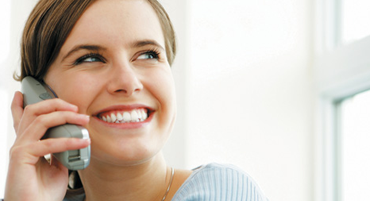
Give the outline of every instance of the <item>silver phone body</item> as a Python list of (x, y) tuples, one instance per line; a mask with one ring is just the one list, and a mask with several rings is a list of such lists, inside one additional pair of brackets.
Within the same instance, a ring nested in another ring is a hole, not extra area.
[[(32, 77), (28, 76), (22, 80), (21, 90), (23, 94), (24, 102), (24, 107), (30, 104), (33, 104), (47, 99), (51, 99), (57, 96), (47, 87), (49, 86), (44, 85)], [(71, 170), (80, 170), (85, 168), (89, 165), (90, 161), (90, 145), (87, 147), (82, 149), (76, 150), (71, 150), (59, 153), (53, 153), (54, 157), (66, 167)], [(53, 138), (76, 138), (89, 139), (89, 134), (87, 129), (81, 126), (76, 125), (72, 124), (65, 124), (48, 129), (42, 139)]]

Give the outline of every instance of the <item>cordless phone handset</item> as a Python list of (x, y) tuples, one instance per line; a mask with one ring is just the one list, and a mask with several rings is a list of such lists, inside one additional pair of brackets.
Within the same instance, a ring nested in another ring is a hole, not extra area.
[[(32, 77), (28, 76), (22, 79), (21, 90), (23, 94), (24, 102), (24, 107), (30, 104), (32, 104), (48, 99), (56, 98), (58, 96), (45, 84), (41, 83)], [(78, 170), (86, 168), (90, 162), (90, 145), (87, 147), (82, 149), (76, 150), (72, 150), (59, 153), (53, 153), (54, 157), (66, 167), (71, 170)], [(53, 138), (75, 138), (88, 139), (89, 135), (88, 130), (84, 127), (72, 124), (65, 124), (59, 126), (53, 127), (48, 129), (42, 139)]]

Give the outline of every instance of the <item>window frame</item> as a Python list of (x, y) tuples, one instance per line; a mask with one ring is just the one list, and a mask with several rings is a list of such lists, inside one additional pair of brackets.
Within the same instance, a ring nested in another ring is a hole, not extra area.
[(370, 57), (366, 57), (366, 53), (370, 51), (370, 36), (347, 45), (340, 45), (340, 40), (339, 25), (338, 21), (340, 12), (339, 7), (340, 0), (315, 0), (313, 28), (314, 30), (313, 69), (315, 101), (314, 138), (314, 188), (316, 201), (337, 201), (341, 199), (338, 193), (340, 186), (338, 179), (338, 173), (341, 169), (337, 165), (340, 159), (340, 151), (338, 135), (340, 132), (337, 125), (338, 119), (337, 108), (339, 102), (346, 98), (370, 89)]

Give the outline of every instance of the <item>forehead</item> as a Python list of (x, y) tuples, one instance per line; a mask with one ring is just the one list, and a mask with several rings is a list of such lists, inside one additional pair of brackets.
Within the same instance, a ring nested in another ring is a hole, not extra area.
[(138, 40), (154, 40), (164, 47), (164, 37), (159, 20), (152, 6), (146, 0), (98, 0), (91, 5), (82, 15), (75, 25), (63, 46), (61, 51), (69, 47), (74, 46), (78, 43), (84, 44), (93, 43), (101, 43), (109, 47), (110, 45), (117, 46), (126, 46)]

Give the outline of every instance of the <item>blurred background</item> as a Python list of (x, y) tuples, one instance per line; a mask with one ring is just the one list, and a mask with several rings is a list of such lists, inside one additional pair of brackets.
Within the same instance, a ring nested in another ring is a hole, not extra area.
[[(169, 165), (179, 168), (193, 168), (209, 162), (232, 163), (242, 168), (255, 179), (271, 201), (341, 201), (368, 200), (370, 181), (370, 91), (370, 25), (369, 1), (365, 0), (227, 0), (160, 0), (173, 20), (179, 45), (177, 57), (172, 68), (177, 86), (178, 114), (176, 126), (164, 150)], [(15, 70), (19, 72), (20, 61), (19, 52), (21, 33), (26, 19), (37, 0), (2, 0), (0, 11), (0, 110), (2, 114), (0, 118), (0, 197), (3, 197), (9, 150), (14, 141), (10, 103), (15, 90), (20, 90), (20, 85), (11, 78)]]

